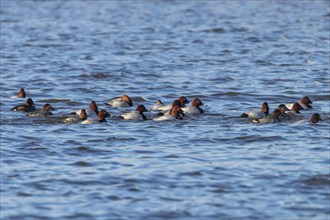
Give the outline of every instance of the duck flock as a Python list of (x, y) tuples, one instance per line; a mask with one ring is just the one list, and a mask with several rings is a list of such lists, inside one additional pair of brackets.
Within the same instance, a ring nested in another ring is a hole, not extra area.
[[(206, 111), (200, 107), (204, 105), (200, 98), (195, 98), (189, 106), (190, 101), (185, 96), (181, 96), (172, 103), (167, 105), (158, 100), (149, 110), (143, 105), (138, 105), (134, 111), (118, 115), (124, 120), (132, 120), (136, 121), (141, 120), (149, 120), (160, 121), (176, 119), (181, 120), (192, 114), (201, 114)], [(286, 105), (281, 103), (275, 110), (270, 113), (267, 101), (262, 104), (261, 111), (246, 112), (240, 115), (240, 117), (249, 119), (253, 123), (275, 123), (296, 120), (305, 119), (304, 115), (299, 111), (312, 109), (312, 102), (310, 98), (305, 96), (298, 102)], [(107, 110), (103, 109), (99, 109), (95, 101), (91, 101), (90, 105), (88, 109), (80, 109), (69, 114), (60, 121), (60, 123), (71, 124), (71, 123), (88, 124), (106, 122), (106, 118), (111, 117), (116, 117), (109, 114)], [(20, 104), (10, 109), (13, 111), (20, 111), (27, 112), (26, 116), (33, 117), (47, 117), (53, 115), (52, 111), (55, 110), (54, 107), (47, 103), (41, 109), (37, 109), (34, 102), (31, 98), (27, 98), (24, 104)], [(122, 96), (108, 101), (104, 104), (112, 108), (119, 108), (132, 107), (133, 105), (132, 99), (127, 94)], [(314, 113), (310, 119), (311, 123), (317, 123), (322, 120), (319, 113)], [(16, 98), (26, 98), (26, 94), (24, 88), (21, 88)], [(146, 112), (152, 112), (155, 113), (148, 117), (144, 114)]]

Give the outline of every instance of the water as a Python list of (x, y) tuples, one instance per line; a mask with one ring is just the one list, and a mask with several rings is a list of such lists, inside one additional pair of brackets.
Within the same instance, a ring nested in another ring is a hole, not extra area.
[[(1, 1), (1, 177), (1, 219), (70, 219), (238, 219), (329, 219), (330, 211), (329, 135), (330, 101), (329, 51), (330, 47), (330, 1), (324, 1), (111, 1)], [(191, 100), (197, 96), (207, 105), (205, 114), (191, 117), (187, 120), (128, 122), (113, 118), (106, 123), (86, 125), (67, 125), (56, 122), (58, 118), (80, 108), (87, 108), (91, 100), (115, 116), (128, 109), (113, 109), (102, 104), (109, 99), (125, 94), (131, 95), (135, 106), (140, 103), (150, 107), (159, 99), (168, 104), (183, 94)], [(313, 100), (313, 110), (302, 113), (307, 120), (300, 123), (284, 123), (257, 125), (238, 117), (242, 112), (260, 108), (262, 102), (267, 101), (272, 111), (279, 104), (299, 101), (306, 94)], [(10, 108), (25, 100), (9, 98), (24, 87), (39, 107), (49, 101), (56, 109), (52, 118), (29, 118), (23, 113), (10, 111)], [(324, 121), (312, 125), (308, 120), (313, 112), (319, 112)]]

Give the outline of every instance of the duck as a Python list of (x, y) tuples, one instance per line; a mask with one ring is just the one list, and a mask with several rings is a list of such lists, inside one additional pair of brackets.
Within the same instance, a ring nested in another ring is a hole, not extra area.
[(185, 107), (182, 108), (183, 112), (191, 114), (197, 114), (204, 113), (204, 110), (199, 107), (204, 105), (202, 101), (198, 98), (196, 98), (192, 101), (191, 106)]
[(181, 102), (183, 108), (184, 106), (185, 108), (185, 104), (188, 104), (190, 102), (185, 96), (181, 96), (177, 99)]
[(152, 111), (156, 110), (156, 111), (163, 107), (164, 107), (164, 105), (162, 101), (161, 100), (157, 100), (156, 102), (157, 103), (153, 105), (150, 109), (150, 111)]
[[(182, 102), (178, 99), (177, 99), (173, 101), (170, 109), (165, 111), (161, 111), (157, 114), (160, 116), (165, 115), (170, 116), (174, 107), (176, 106), (182, 108), (180, 107), (184, 107), (183, 106)], [(183, 114), (184, 116), (184, 113)]]
[(26, 94), (24, 88), (21, 88), (17, 96), (19, 98), (26, 98)]
[(254, 123), (272, 123), (281, 122), (281, 119), (278, 117), (281, 115), (281, 111), (279, 109), (275, 109), (272, 113), (273, 114), (265, 116), (262, 118), (256, 118), (251, 121)]
[(281, 104), (279, 105), (278, 105), (277, 109), (280, 110), (281, 114), (280, 117), (281, 119), (285, 119), (286, 117), (286, 112), (290, 111), (290, 108), (289, 110), (285, 104)]
[(174, 108), (173, 107), (177, 106), (181, 108), (182, 106), (183, 108), (183, 105), (181, 101), (177, 99), (178, 100), (174, 100), (172, 103), (170, 110)]
[(247, 118), (247, 117), (253, 119), (258, 118), (262, 118), (269, 115), (269, 106), (267, 102), (263, 102), (261, 109), (261, 111), (255, 111), (243, 113), (240, 117)]
[[(172, 118), (171, 113), (172, 115), (172, 109), (173, 111), (174, 107), (180, 107), (181, 109), (182, 105), (182, 103), (183, 102), (179, 101), (179, 99), (177, 99), (173, 101), (172, 105), (169, 105), (165, 108), (168, 109), (164, 111), (160, 111), (158, 114), (158, 116), (165, 116), (164, 118), (165, 120), (168, 116), (168, 118)], [(183, 118), (185, 114), (182, 112)]]
[(289, 110), (285, 104), (281, 104), (276, 108), (280, 110), (282, 114), (290, 110), (290, 108)]
[(83, 121), (87, 119), (87, 113), (85, 109), (81, 109), (80, 112), (80, 114), (79, 115), (75, 115), (68, 118), (64, 119), (63, 123), (78, 123)]
[(9, 97), (12, 98), (26, 98), (26, 94), (24, 88), (21, 88), (18, 93), (17, 95)]
[(303, 110), (303, 107), (298, 103), (294, 103), (292, 107), (291, 106), (291, 111), (293, 111), (295, 113), (300, 113), (300, 110)]
[(111, 100), (106, 103), (103, 104), (109, 105), (116, 108), (119, 108), (132, 107), (133, 105), (132, 99), (127, 95), (124, 95), (119, 98), (116, 98)]
[(314, 113), (311, 118), (311, 122), (313, 123), (317, 123), (322, 120), (319, 113)]
[(161, 104), (157, 104), (157, 102), (152, 108), (152, 110), (161, 111), (159, 112), (165, 113), (169, 111), (173, 108), (174, 105), (177, 105), (181, 107), (185, 107), (186, 106), (184, 105), (189, 103), (188, 99), (184, 96), (180, 96), (180, 97), (172, 102), (172, 104), (164, 105), (161, 101)]
[(101, 110), (98, 112), (98, 116), (97, 119), (93, 118), (88, 118), (80, 122), (79, 124), (90, 124), (101, 123), (106, 122), (106, 118), (111, 116), (110, 115), (106, 110)]
[(148, 111), (144, 105), (138, 105), (135, 111), (127, 113), (123, 113), (125, 114), (120, 115), (120, 118), (122, 118), (126, 120), (132, 120), (136, 121), (141, 120), (147, 120), (147, 118), (144, 114), (144, 112), (148, 112)]
[[(307, 96), (305, 96), (301, 98), (300, 102), (298, 102), (303, 109), (301, 110), (312, 109), (312, 105), (310, 104), (314, 104), (313, 103), (309, 97)], [(295, 103), (291, 103), (293, 104), (288, 104), (286, 105), (290, 110), (292, 107)]]
[(13, 111), (20, 111), (31, 112), (36, 111), (35, 104), (31, 98), (28, 98), (25, 103), (25, 104), (18, 105), (10, 109)]
[(298, 103), (294, 103), (289, 111), (286, 111), (283, 115), (283, 112), (280, 117), (281, 117), (282, 120), (288, 120), (297, 119), (301, 119), (300, 110), (303, 110), (303, 107)]
[(31, 112), (28, 113), (27, 116), (34, 117), (43, 117), (48, 116), (54, 114), (50, 111), (55, 110), (51, 105), (47, 103), (48, 104), (44, 104), (42, 108), (39, 110)]
[(167, 114), (157, 117), (152, 120), (157, 121), (163, 121), (168, 120), (177, 119), (181, 120), (184, 119), (185, 115), (181, 108), (182, 107), (176, 106), (174, 106), (171, 110), (169, 114)]
[[(98, 107), (95, 101), (93, 99), (90, 104), (89, 109), (85, 110), (88, 117), (92, 117), (97, 118), (99, 111), (98, 112)], [(81, 111), (82, 110), (79, 110), (75, 112), (76, 115), (80, 115)]]
[(174, 106), (171, 111), (171, 116), (177, 119), (183, 120), (181, 119), (183, 119), (185, 115), (182, 109), (180, 109), (182, 108), (178, 106)]

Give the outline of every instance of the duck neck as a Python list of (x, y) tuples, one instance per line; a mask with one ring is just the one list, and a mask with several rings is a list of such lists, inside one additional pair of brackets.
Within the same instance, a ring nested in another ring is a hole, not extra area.
[(101, 122), (99, 123), (106, 122), (106, 119), (104, 118), (102, 118), (97, 121)]
[(147, 117), (142, 113), (144, 112), (139, 112), (139, 113), (142, 117), (143, 120), (147, 120)]
[(204, 110), (198, 106), (197, 105), (197, 109), (198, 109), (200, 113), (204, 113)]

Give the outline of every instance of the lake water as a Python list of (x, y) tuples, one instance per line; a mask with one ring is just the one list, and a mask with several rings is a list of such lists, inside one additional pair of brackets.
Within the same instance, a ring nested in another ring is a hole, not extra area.
[[(1, 98), (0, 102), (1, 134), (1, 219), (230, 219), (309, 219), (328, 220), (330, 216), (330, 157), (329, 153), (330, 133), (330, 1), (129, 1), (1, 1)], [(135, 105), (142, 104), (149, 108), (159, 99), (168, 104), (183, 94), (190, 100), (199, 97), (206, 105), (204, 114), (189, 117), (185, 120), (159, 121), (124, 121), (113, 116), (104, 123), (86, 125), (57, 123), (59, 118), (79, 109), (88, 107), (91, 99), (114, 116), (133, 109), (115, 109), (102, 103), (124, 94), (131, 96)], [(269, 103), (271, 111), (281, 103), (298, 102), (305, 94), (313, 100), (313, 110), (301, 112), (306, 121), (266, 124), (255, 124), (239, 117), (243, 112), (258, 109), (265, 100)], [(23, 86), (38, 108), (48, 101), (57, 109), (51, 118), (33, 118), (9, 109), (26, 100), (13, 98)], [(313, 112), (319, 112), (323, 121), (313, 125), (309, 119)]]

